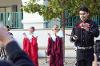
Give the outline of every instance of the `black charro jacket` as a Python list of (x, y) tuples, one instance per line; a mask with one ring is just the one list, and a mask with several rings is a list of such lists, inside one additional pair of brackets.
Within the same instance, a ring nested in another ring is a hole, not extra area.
[(73, 43), (74, 41), (76, 46), (84, 47), (93, 46), (94, 44), (94, 37), (98, 37), (99, 35), (99, 29), (97, 24), (93, 21), (88, 19), (88, 20), (85, 21), (85, 22), (90, 24), (90, 26), (89, 31), (87, 31), (84, 29), (79, 27), (79, 25), (81, 22), (76, 24), (73, 28), (72, 31), (71, 35), (76, 35), (78, 39), (76, 40), (75, 40), (71, 37), (70, 39)]

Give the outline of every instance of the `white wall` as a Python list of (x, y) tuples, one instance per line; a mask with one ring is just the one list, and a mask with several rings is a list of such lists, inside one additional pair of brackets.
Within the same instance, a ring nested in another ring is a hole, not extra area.
[[(50, 31), (52, 30), (48, 30), (44, 29), (46, 30), (36, 30), (36, 31), (38, 35), (38, 41), (39, 53), (39, 57), (45, 57), (45, 50), (47, 47), (47, 43), (48, 33), (52, 32)], [(65, 56), (68, 57), (75, 57), (75, 50), (73, 49), (66, 49), (69, 48), (74, 48), (75, 47), (74, 44), (69, 41), (69, 36), (65, 36), (65, 48), (66, 48), (65, 52)], [(22, 45), (23, 35), (22, 36), (23, 32), (28, 32), (25, 30), (12, 30), (11, 32), (13, 33), (14, 37), (18, 42), (21, 48), (22, 48), (22, 47), (23, 43)], [(68, 34), (70, 34), (71, 30), (66, 30), (65, 32)], [(98, 40), (100, 37), (100, 36), (97, 38)]]
[[(45, 29), (47, 30), (36, 30), (36, 32), (38, 36), (38, 41), (39, 47), (43, 47), (43, 48), (47, 47), (47, 43), (48, 33), (51, 33), (52, 31), (53, 30), (49, 30)], [(22, 47), (22, 43), (23, 33), (26, 32), (27, 34), (27, 30), (11, 30), (11, 31), (13, 34), (15, 39), (19, 42), (21, 47)], [(72, 44), (69, 40), (69, 36), (65, 36), (65, 40), (66, 38), (65, 42), (65, 46), (73, 47), (74, 46), (73, 43)], [(72, 30), (67, 30), (66, 33), (70, 34), (70, 31)]]

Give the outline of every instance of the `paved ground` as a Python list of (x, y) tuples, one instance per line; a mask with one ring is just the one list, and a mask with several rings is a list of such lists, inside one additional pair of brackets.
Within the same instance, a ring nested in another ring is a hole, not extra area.
[[(64, 66), (75, 66), (75, 58), (65, 58)], [(39, 66), (49, 66), (47, 60), (46, 62), (46, 58), (39, 58)]]

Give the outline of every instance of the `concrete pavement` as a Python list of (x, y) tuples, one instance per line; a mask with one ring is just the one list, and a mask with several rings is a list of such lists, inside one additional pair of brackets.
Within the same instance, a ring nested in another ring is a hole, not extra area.
[[(75, 66), (75, 58), (65, 58), (64, 66)], [(49, 64), (46, 60), (46, 58), (39, 58), (39, 66), (49, 66)]]

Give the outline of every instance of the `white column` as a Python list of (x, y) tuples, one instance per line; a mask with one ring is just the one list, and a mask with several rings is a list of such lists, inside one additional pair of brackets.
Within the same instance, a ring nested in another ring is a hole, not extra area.
[[(23, 20), (22, 21), (24, 29), (26, 29), (32, 26), (33, 26), (37, 29), (42, 29), (43, 27), (44, 20), (43, 17), (38, 14), (38, 12), (34, 13), (35, 14), (24, 12), (23, 13)], [(25, 5), (25, 1), (26, 2), (30, 0), (22, 0), (22, 4)], [(40, 3), (44, 1), (42, 1), (38, 3), (42, 4)]]

